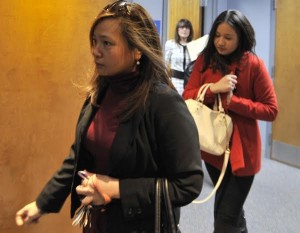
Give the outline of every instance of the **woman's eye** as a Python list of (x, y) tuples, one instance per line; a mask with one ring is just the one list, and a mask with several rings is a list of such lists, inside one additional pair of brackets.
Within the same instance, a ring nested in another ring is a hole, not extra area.
[(106, 46), (110, 46), (112, 44), (108, 41), (104, 41), (103, 44)]

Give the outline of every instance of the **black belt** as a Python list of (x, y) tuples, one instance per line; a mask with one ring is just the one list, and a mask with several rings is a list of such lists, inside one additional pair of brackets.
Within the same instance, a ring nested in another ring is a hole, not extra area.
[(171, 69), (171, 76), (176, 78), (184, 80), (184, 72), (183, 72), (177, 70)]

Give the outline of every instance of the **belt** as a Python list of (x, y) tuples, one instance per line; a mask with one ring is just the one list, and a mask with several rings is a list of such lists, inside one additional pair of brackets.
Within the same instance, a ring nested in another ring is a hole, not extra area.
[(184, 80), (184, 72), (183, 72), (177, 70), (171, 69), (171, 76), (176, 78)]

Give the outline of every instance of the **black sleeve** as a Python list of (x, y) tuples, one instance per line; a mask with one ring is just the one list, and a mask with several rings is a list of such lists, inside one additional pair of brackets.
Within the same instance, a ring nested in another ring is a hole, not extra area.
[[(157, 148), (155, 148), (155, 155), (159, 169), (158, 174), (168, 178), (169, 184), (170, 197), (173, 205), (178, 207), (183, 206), (188, 204), (198, 197), (202, 189), (203, 177), (203, 171), (202, 171), (200, 150), (198, 138), (198, 134), (195, 123), (186, 106), (185, 102), (179, 94), (173, 90), (167, 88), (167, 91), (162, 90), (157, 93), (152, 95), (150, 102), (150, 108), (146, 111), (153, 116), (150, 125), (155, 135)], [(120, 189), (122, 205), (125, 217), (132, 217), (132, 213), (143, 213), (143, 215), (153, 214), (154, 202), (154, 196), (155, 174), (151, 177), (144, 177), (120, 179)]]

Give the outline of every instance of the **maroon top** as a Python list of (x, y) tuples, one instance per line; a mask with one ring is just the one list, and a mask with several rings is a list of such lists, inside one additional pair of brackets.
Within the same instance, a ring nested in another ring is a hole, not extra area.
[[(127, 94), (135, 87), (138, 80), (138, 73), (136, 72), (126, 75), (121, 75), (110, 77), (100, 77), (102, 78), (106, 78), (109, 83), (109, 86), (97, 112), (88, 129), (85, 141), (85, 146), (87, 150), (93, 158), (94, 166), (92, 170), (98, 174), (108, 174), (110, 149), (116, 134), (119, 124), (119, 120), (116, 113), (126, 104), (122, 101)], [(82, 230), (85, 233), (105, 233), (106, 223), (105, 216), (105, 212), (101, 212), (100, 210), (92, 210), (91, 221), (91, 228), (88, 226)]]
[(120, 95), (115, 95), (112, 91), (109, 87), (101, 105), (89, 127), (87, 133), (85, 144), (86, 147), (94, 159), (94, 170), (101, 174), (107, 174), (108, 170), (108, 164), (109, 152), (119, 124), (118, 117), (117, 119), (116, 114), (113, 114), (113, 110), (118, 107), (120, 103), (121, 97)]

